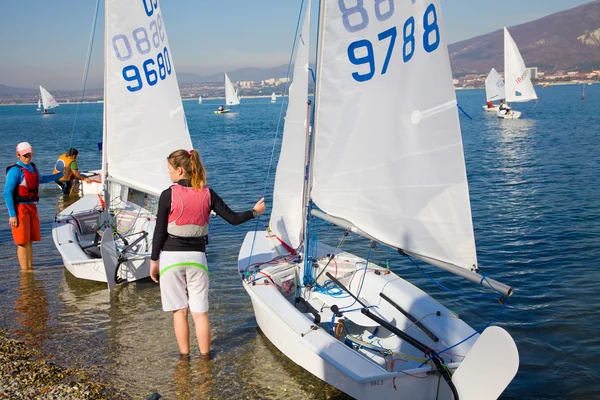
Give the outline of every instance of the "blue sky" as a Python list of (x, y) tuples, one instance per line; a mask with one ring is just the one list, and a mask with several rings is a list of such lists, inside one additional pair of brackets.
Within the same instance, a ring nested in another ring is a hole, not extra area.
[[(178, 72), (191, 72), (199, 74), (208, 74), (246, 67), (268, 67), (286, 64), (289, 58), (300, 0), (162, 0), (161, 5), (172, 51)], [(0, 62), (0, 84), (33, 88), (40, 84), (49, 89), (81, 89), (83, 73), (96, 0), (22, 0), (18, 1), (0, 0), (0, 40), (2, 51)], [(441, 0), (448, 44), (502, 28), (533, 20), (552, 13), (590, 2), (590, 0)], [(102, 36), (103, 18), (101, 14), (98, 24), (88, 87), (100, 87), (102, 78)], [(99, 8), (102, 14), (103, 2)]]

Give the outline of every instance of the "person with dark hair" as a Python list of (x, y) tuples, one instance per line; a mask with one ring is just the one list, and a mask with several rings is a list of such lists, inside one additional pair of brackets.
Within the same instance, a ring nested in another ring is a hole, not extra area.
[(40, 183), (52, 182), (62, 177), (63, 171), (50, 175), (41, 175), (32, 160), (33, 152), (32, 146), (24, 141), (16, 146), (16, 155), (19, 161), (6, 169), (6, 179), (3, 194), (9, 216), (9, 224), (11, 228), (14, 241), (17, 246), (17, 256), (22, 271), (33, 270), (32, 242), (41, 240), (40, 226), (36, 204), (39, 200), (38, 192)]
[(509, 115), (511, 111), (511, 108), (502, 100), (500, 100), (499, 108), (499, 112), (504, 111), (505, 116), (506, 115)]
[(59, 180), (54, 181), (61, 187), (62, 194), (69, 195), (76, 179), (82, 180), (87, 183), (91, 183), (91, 180), (85, 176), (79, 173), (77, 161), (78, 150), (74, 148), (69, 148), (66, 153), (63, 153), (58, 159), (55, 165), (54, 172), (55, 174), (59, 171), (65, 170), (64, 176)]
[(206, 186), (206, 174), (197, 150), (181, 150), (173, 151), (167, 158), (170, 179), (174, 184), (160, 194), (156, 224), (154, 233), (150, 266), (150, 276), (155, 283), (160, 281), (161, 303), (164, 311), (173, 313), (175, 334), (181, 356), (185, 358), (189, 356), (190, 349), (189, 336), (188, 311), (191, 312), (195, 327), (197, 341), (201, 356), (205, 359), (209, 357), (211, 336), (208, 315), (208, 301), (209, 271), (205, 253), (211, 210), (232, 225), (239, 225), (264, 213), (265, 209), (264, 199), (259, 200), (250, 211), (233, 212), (214, 191)]

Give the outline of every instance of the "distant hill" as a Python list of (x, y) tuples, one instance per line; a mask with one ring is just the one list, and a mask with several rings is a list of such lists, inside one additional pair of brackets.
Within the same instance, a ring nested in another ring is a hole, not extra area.
[[(267, 68), (257, 68), (251, 67), (239, 69), (231, 71), (225, 71), (233, 82), (245, 81), (259, 81), (271, 78), (281, 78), (286, 76), (288, 69), (288, 65), (280, 65), (282, 66)], [(210, 75), (203, 76), (191, 73), (181, 73), (177, 72), (177, 77), (180, 84), (201, 83), (223, 83), (224, 79), (223, 73), (219, 73)]]
[[(583, 70), (600, 69), (600, 0), (589, 3), (544, 17), (534, 21), (508, 28), (522, 55), (526, 65), (532, 67), (536, 66), (543, 70)], [(454, 75), (459, 76), (469, 73), (487, 73), (493, 67), (503, 72), (503, 29), (490, 33), (452, 44), (448, 46)]]
[(0, 97), (4, 96), (23, 95), (35, 95), (39, 93), (39, 89), (33, 89), (17, 87), (8, 86), (6, 85), (0, 84)]

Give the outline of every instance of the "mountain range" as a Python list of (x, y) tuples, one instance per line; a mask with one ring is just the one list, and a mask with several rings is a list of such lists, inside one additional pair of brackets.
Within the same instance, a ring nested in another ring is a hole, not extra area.
[[(527, 66), (546, 71), (569, 70), (584, 70), (600, 69), (600, 0), (596, 0), (580, 6), (553, 14), (530, 22), (508, 28), (520, 51)], [(503, 29), (452, 44), (448, 46), (452, 66), (452, 70), (455, 77), (471, 73), (487, 73), (493, 67), (499, 71), (503, 71)]]

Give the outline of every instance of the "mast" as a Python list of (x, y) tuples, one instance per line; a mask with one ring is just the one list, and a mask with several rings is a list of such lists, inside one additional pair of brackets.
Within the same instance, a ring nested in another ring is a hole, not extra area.
[[(312, 207), (312, 202), (310, 194), (312, 187), (313, 164), (314, 154), (314, 145), (316, 137), (316, 131), (314, 128), (310, 136), (308, 160), (306, 170), (306, 176), (305, 180), (307, 189), (306, 192), (306, 203), (304, 211), (305, 215), (304, 220), (306, 220), (304, 234), (304, 276), (305, 282), (311, 280), (311, 266), (312, 262), (309, 262), (310, 234), (310, 218)], [(326, 0), (319, 0), (319, 16), (317, 28), (316, 61), (317, 77), (321, 68), (319, 61), (321, 58), (319, 53), (322, 49), (323, 33), (321, 27), (323, 26), (326, 4)], [(313, 110), (313, 121), (315, 117), (316, 107), (318, 106), (317, 97), (318, 85), (315, 85), (315, 90)], [(310, 126), (310, 119), (307, 119), (307, 125)], [(318, 78), (314, 82), (319, 83)], [(316, 128), (316, 123), (313, 124)]]

